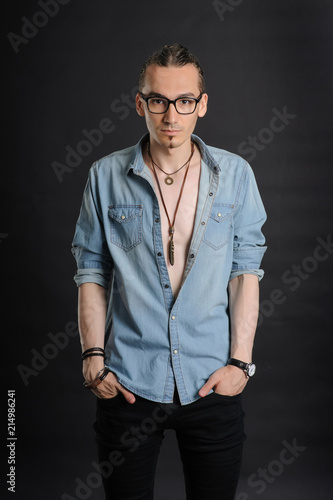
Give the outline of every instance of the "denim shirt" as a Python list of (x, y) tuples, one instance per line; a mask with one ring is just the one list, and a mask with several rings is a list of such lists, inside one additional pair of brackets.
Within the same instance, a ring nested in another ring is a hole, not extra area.
[(93, 282), (109, 289), (105, 337), (106, 365), (117, 377), (120, 383), (135, 394), (156, 402), (169, 403), (173, 401), (174, 389), (176, 384), (181, 404), (188, 404), (200, 398), (198, 391), (213, 372), (227, 363), (230, 347), (227, 286), (230, 279), (245, 273), (256, 274), (260, 280), (263, 275), (260, 265), (265, 249), (265, 239), (261, 231), (266, 215), (251, 167), (240, 157), (223, 150), (207, 146), (197, 136), (191, 135), (201, 152), (201, 170), (195, 223), (180, 290), (176, 299), (173, 295), (163, 248), (159, 205), (150, 171), (142, 157), (142, 143), (148, 136), (143, 137), (137, 145), (114, 153), (94, 163), (90, 170), (71, 250), (77, 262), (77, 271), (74, 279), (78, 287), (85, 282)]

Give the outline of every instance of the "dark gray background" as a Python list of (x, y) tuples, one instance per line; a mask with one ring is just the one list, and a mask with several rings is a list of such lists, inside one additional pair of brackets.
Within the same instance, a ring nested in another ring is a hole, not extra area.
[[(64, 492), (76, 499), (76, 477), (86, 482), (96, 456), (92, 426), (95, 410), (94, 397), (82, 387), (79, 337), (75, 337), (24, 384), (17, 368), (21, 364), (31, 369), (32, 348), (41, 353), (51, 341), (48, 334), (62, 332), (70, 322), (76, 322), (77, 291), (72, 278), (76, 266), (69, 249), (89, 167), (97, 159), (113, 151), (134, 144), (145, 131), (144, 121), (135, 113), (132, 99), (120, 104), (116, 99), (135, 91), (139, 69), (148, 54), (165, 43), (182, 42), (201, 59), (208, 82), (209, 112), (198, 124), (197, 133), (209, 144), (235, 152), (252, 135), (270, 139), (251, 161), (268, 215), (264, 230), (269, 248), (262, 264), (267, 274), (261, 283), (261, 319), (253, 355), (259, 370), (244, 392), (247, 438), (237, 500), (326, 500), (331, 498), (332, 423), (332, 247), (320, 249), (321, 261), (312, 256), (320, 241), (329, 242), (332, 234), (332, 163), (331, 159), (332, 103), (332, 2), (328, 1), (225, 0), (216, 10), (212, 1), (129, 2), (73, 0), (59, 7), (59, 12), (15, 53), (6, 35), (11, 32), (21, 35), (25, 16), (30, 22), (41, 8), (36, 1), (8, 1), (4, 18), (3, 40), (7, 66), (2, 75), (9, 85), (2, 93), (2, 105), (9, 112), (3, 119), (4, 152), (1, 173), (1, 207), (0, 246), (2, 297), (1, 331), (4, 341), (2, 353), (3, 403), (8, 389), (16, 389), (17, 441), (16, 496), (7, 492), (5, 483), (8, 466), (4, 461), (1, 470), (1, 498), (60, 500)], [(156, 481), (156, 500), (185, 499), (180, 460), (172, 432), (167, 434), (161, 454)], [(53, 162), (65, 163), (67, 145), (75, 149), (84, 136), (82, 130), (94, 130), (103, 118), (110, 118), (115, 128), (59, 182), (52, 167)], [(296, 115), (274, 138), (261, 130), (268, 127), (275, 110), (283, 111)], [(289, 465), (278, 465), (285, 442), (305, 448)], [(258, 469), (268, 469), (268, 479), (251, 486), (247, 479), (258, 481)], [(86, 497), (92, 500), (104, 498), (100, 487)], [(6, 459), (6, 427), (0, 443)], [(224, 15), (222, 5), (229, 6)], [(302, 275), (295, 281), (296, 271)]]

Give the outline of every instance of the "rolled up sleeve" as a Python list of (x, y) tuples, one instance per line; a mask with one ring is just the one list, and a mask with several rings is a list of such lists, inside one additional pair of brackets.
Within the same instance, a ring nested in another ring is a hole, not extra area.
[(74, 238), (72, 244), (72, 252), (77, 264), (77, 270), (74, 276), (74, 280), (79, 287), (82, 283), (91, 282), (96, 283), (106, 288), (109, 288), (112, 271), (112, 261), (106, 240), (105, 229), (103, 223), (95, 166), (93, 165), (90, 170), (88, 180), (85, 188), (80, 212), (75, 231)]
[(229, 280), (230, 280), (242, 274), (252, 274), (257, 275), (259, 280), (261, 280), (265, 272), (260, 268), (262, 259), (267, 248), (265, 245), (265, 238), (261, 229), (267, 217), (251, 167), (247, 164), (245, 170), (242, 185), (240, 189), (239, 201), (236, 208), (234, 218), (233, 262)]

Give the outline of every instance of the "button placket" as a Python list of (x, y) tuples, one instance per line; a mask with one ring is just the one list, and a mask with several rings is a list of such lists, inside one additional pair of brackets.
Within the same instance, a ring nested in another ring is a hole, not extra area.
[(169, 311), (172, 306), (173, 300), (173, 294), (172, 289), (170, 283), (169, 276), (164, 257), (163, 243), (162, 238), (160, 216), (159, 206), (157, 198), (155, 194), (153, 217), (154, 248), (154, 250), (156, 257), (156, 261), (158, 268), (166, 309)]
[(170, 345), (171, 359), (174, 376), (180, 397), (182, 401), (188, 401), (188, 396), (182, 369), (180, 350), (180, 345), (181, 339), (179, 338), (178, 323), (178, 307), (181, 305), (177, 299), (170, 313), (169, 325), (170, 337)]
[[(188, 274), (193, 266), (194, 260), (198, 253), (211, 211), (213, 206), (215, 195), (217, 191), (219, 182), (219, 177), (217, 169), (213, 167), (214, 173), (208, 166), (208, 169), (201, 172), (201, 177), (205, 176), (205, 182), (209, 184), (208, 191), (205, 195), (206, 198), (200, 213), (198, 213), (199, 217), (196, 223), (195, 234), (191, 243), (189, 257), (187, 261), (183, 277), (182, 286), (184, 285)], [(199, 196), (200, 194), (200, 186), (199, 188)]]
[[(171, 317), (171, 322), (174, 323), (176, 319), (176, 316), (173, 314)], [(173, 353), (174, 355), (178, 354), (178, 350), (176, 347), (174, 350), (173, 348)], [(171, 331), (173, 332), (173, 328), (171, 326)], [(171, 334), (173, 337), (173, 333)], [(172, 338), (172, 342), (173, 344), (173, 340)], [(177, 342), (178, 344), (178, 339)]]

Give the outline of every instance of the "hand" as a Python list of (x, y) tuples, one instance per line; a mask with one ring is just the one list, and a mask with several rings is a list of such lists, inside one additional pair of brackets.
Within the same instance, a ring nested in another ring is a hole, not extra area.
[(238, 394), (242, 392), (246, 385), (248, 380), (244, 371), (236, 367), (231, 365), (227, 365), (218, 369), (212, 374), (204, 385), (199, 391), (199, 395), (204, 398), (213, 388), (216, 393), (223, 395), (229, 396), (233, 396)]
[[(105, 379), (94, 389), (91, 390), (98, 398), (103, 399), (109, 399), (115, 397), (120, 391), (126, 399), (126, 401), (132, 404), (136, 401), (134, 394), (129, 391), (122, 386), (118, 381), (115, 375), (111, 372), (109, 372)], [(95, 379), (97, 374), (104, 366), (104, 362), (102, 358), (97, 356), (95, 357), (90, 357), (83, 361), (83, 375), (86, 381), (90, 382)]]
[(124, 397), (125, 397), (126, 401), (132, 404), (136, 401), (134, 394), (129, 391), (122, 386), (118, 381), (113, 372), (109, 372), (105, 379), (94, 389), (92, 391), (98, 398), (103, 399), (109, 399), (115, 397), (120, 391)]

